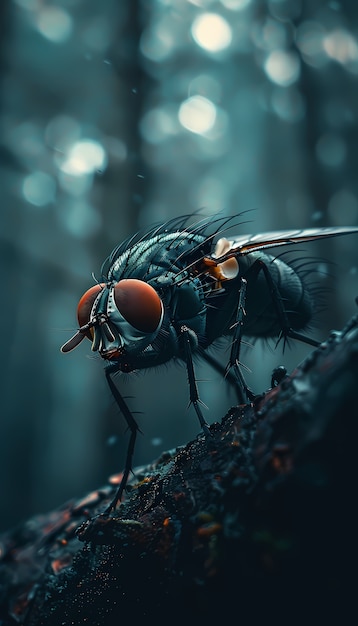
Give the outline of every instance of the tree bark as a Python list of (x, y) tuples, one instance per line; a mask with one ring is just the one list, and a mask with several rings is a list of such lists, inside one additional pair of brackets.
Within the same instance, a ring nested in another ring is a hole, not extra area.
[(114, 485), (96, 490), (79, 502), (69, 502), (57, 511), (33, 519), (2, 536), (0, 546), (0, 625), (7, 626), (21, 623), (27, 626), (84, 624), (112, 626), (128, 620), (150, 619), (160, 623), (182, 623), (184, 619), (206, 624), (229, 623), (254, 624), (274, 620), (291, 624), (299, 618), (310, 624), (333, 619), (336, 611), (341, 624), (355, 605), (354, 582), (350, 566), (356, 563), (356, 515), (355, 511), (356, 475), (354, 460), (357, 436), (358, 318), (353, 318), (341, 332), (333, 334), (277, 386), (257, 398), (254, 404), (233, 407), (223, 419), (210, 427), (212, 436), (209, 441), (201, 434), (184, 446), (164, 454), (150, 466), (136, 471), (126, 499), (109, 518), (100, 516), (113, 494)]

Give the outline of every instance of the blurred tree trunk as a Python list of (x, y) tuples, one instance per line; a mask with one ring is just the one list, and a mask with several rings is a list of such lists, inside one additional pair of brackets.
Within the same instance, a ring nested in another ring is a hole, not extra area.
[(143, 11), (140, 0), (135, 0), (118, 5), (117, 25), (116, 30), (117, 35), (109, 51), (109, 62), (117, 76), (113, 84), (117, 90), (116, 99), (118, 105), (115, 135), (125, 143), (127, 154), (125, 165), (120, 168), (109, 168), (102, 176), (101, 194), (103, 203), (108, 210), (104, 231), (108, 235), (108, 239), (101, 234), (100, 238), (94, 242), (94, 255), (105, 258), (112, 246), (118, 244), (138, 229), (139, 215), (146, 196), (149, 182), (148, 175), (142, 156), (142, 142), (139, 130), (144, 101), (151, 82), (141, 66), (139, 48), (143, 25)]
[[(350, 217), (342, 219), (341, 215), (330, 212), (329, 205), (334, 195), (344, 190), (356, 195), (357, 187), (353, 171), (358, 158), (358, 129), (355, 119), (353, 94), (356, 90), (356, 73), (349, 71), (349, 67), (324, 53), (321, 60), (314, 58), (314, 63), (302, 62), (299, 85), (306, 107), (302, 133), (307, 193), (312, 203), (311, 218), (315, 220), (315, 226), (343, 226), (356, 219), (356, 213), (349, 213)], [(342, 40), (340, 45), (343, 56), (345, 46), (349, 46), (347, 37), (352, 30), (352, 24), (357, 23), (358, 5), (348, 2), (343, 2), (336, 6), (336, 19), (326, 16), (326, 22), (322, 19), (325, 28), (324, 32), (326, 37), (341, 31)], [(336, 321), (339, 325), (343, 324), (346, 316), (341, 297), (332, 298), (326, 320), (322, 319), (322, 330), (328, 333), (332, 319)], [(305, 2), (297, 25), (314, 24), (321, 9), (321, 18), (327, 8), (326, 3), (322, 2), (315, 3)], [(322, 262), (338, 263), (342, 260), (338, 250), (325, 242), (319, 242), (317, 247), (321, 252)], [(318, 38), (324, 35), (318, 30), (311, 38), (316, 46), (323, 45)], [(326, 272), (337, 277), (340, 267), (328, 265)], [(341, 206), (342, 214), (345, 215), (345, 207)], [(340, 297), (345, 289), (342, 283)]]
[[(66, 430), (55, 421), (61, 392), (61, 368), (57, 361), (63, 334), (61, 330), (76, 323), (75, 311), (78, 299), (91, 283), (91, 272), (99, 274), (101, 264), (113, 247), (137, 230), (139, 213), (146, 194), (148, 178), (142, 164), (139, 125), (146, 82), (137, 57), (142, 27), (138, 1), (120, 3), (106, 2), (99, 7), (94, 0), (78, 11), (69, 9), (68, 18), (76, 25), (77, 35), (62, 49), (38, 32), (36, 22), (47, 9), (40, 2), (33, 7), (5, 0), (0, 6), (0, 31), (2, 35), (0, 53), (0, 83), (6, 74), (0, 102), (1, 124), (6, 124), (0, 147), (0, 171), (2, 192), (0, 273), (8, 298), (7, 306), (1, 312), (2, 327), (7, 328), (2, 345), (3, 372), (0, 378), (4, 418), (1, 425), (0, 467), (6, 479), (2, 481), (0, 503), (2, 528), (7, 528), (17, 519), (29, 516), (35, 510), (45, 510), (49, 508), (39, 476), (46, 476), (52, 486), (55, 500), (57, 490), (63, 489), (55, 480), (59, 473), (55, 459), (62, 455), (59, 432)], [(103, 172), (94, 172), (91, 188), (85, 194), (75, 197), (63, 190), (59, 181), (59, 168), (53, 164), (52, 144), (47, 146), (46, 130), (51, 122), (61, 116), (70, 117), (78, 126), (82, 137), (99, 137), (107, 150), (108, 166)], [(109, 473), (108, 447), (98, 445), (98, 439), (106, 440), (113, 431), (110, 423), (113, 411), (107, 394), (101, 401), (102, 415), (94, 409), (101, 391), (100, 387), (89, 402), (86, 422), (86, 446), (81, 446), (73, 458), (73, 470), (67, 463), (67, 471), (83, 483), (94, 466), (102, 476)], [(50, 175), (56, 187), (56, 202), (39, 210), (26, 201), (23, 192), (24, 179), (37, 169)], [(91, 218), (92, 206), (103, 225), (89, 237), (77, 236), (63, 224), (62, 216), (76, 210), (77, 204)], [(100, 52), (80, 40), (83, 33), (98, 18), (98, 30), (109, 21), (110, 47)], [(29, 160), (24, 148), (32, 144), (47, 157)], [(82, 425), (68, 414), (73, 426), (73, 440), (82, 437)], [(21, 512), (15, 497), (12, 506), (3, 507), (20, 489), (22, 493)], [(110, 148), (116, 142), (123, 150), (123, 157), (114, 158)], [(16, 152), (9, 138), (19, 132)], [(91, 370), (86, 369), (87, 389), (91, 389)], [(26, 145), (20, 131), (29, 128)], [(98, 451), (95, 463), (88, 459)], [(72, 306), (70, 299), (74, 292), (77, 297)], [(78, 393), (84, 396), (77, 382)]]

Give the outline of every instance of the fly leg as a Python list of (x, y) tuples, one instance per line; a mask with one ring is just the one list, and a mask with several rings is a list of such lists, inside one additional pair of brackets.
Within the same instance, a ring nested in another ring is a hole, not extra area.
[(206, 361), (213, 369), (223, 376), (226, 380), (234, 389), (238, 396), (238, 401), (241, 402), (242, 398), (242, 394), (241, 389), (238, 388), (237, 377), (230, 371), (226, 372), (226, 369), (218, 359), (203, 350), (204, 351), (200, 351), (200, 355), (202, 359)]
[(192, 354), (192, 343), (197, 341), (194, 333), (185, 325), (180, 328), (180, 337), (184, 350), (184, 358), (186, 362), (190, 395), (190, 402), (194, 407), (203, 431), (206, 436), (211, 436), (209, 426), (206, 422), (202, 413), (200, 406), (201, 401), (199, 397), (198, 389), (195, 376)]
[(315, 340), (308, 337), (303, 334), (293, 330), (290, 326), (280, 293), (272, 277), (269, 269), (265, 263), (260, 260), (256, 260), (246, 273), (245, 276), (247, 279), (256, 278), (260, 271), (262, 271), (264, 275), (269, 288), (272, 302), (281, 330), (279, 339), (289, 337), (303, 342), (313, 346), (317, 347), (321, 344)]
[(247, 282), (244, 278), (241, 278), (241, 284), (239, 294), (239, 300), (237, 308), (236, 319), (232, 327), (234, 331), (232, 344), (229, 362), (225, 370), (225, 377), (233, 368), (239, 384), (239, 403), (245, 403), (249, 400), (253, 401), (255, 394), (248, 388), (240, 368), (240, 359), (239, 361), (241, 343), (243, 331), (244, 318), (246, 314), (245, 310), (245, 306)]
[(114, 398), (127, 423), (130, 430), (130, 438), (128, 446), (125, 464), (122, 478), (116, 493), (113, 499), (103, 513), (104, 516), (108, 516), (115, 508), (117, 504), (121, 499), (127, 483), (129, 475), (132, 469), (132, 461), (135, 444), (137, 433), (139, 429), (137, 423), (122, 396), (118, 390), (112, 378), (112, 374), (116, 373), (119, 370), (117, 364), (113, 364), (106, 367), (105, 372), (107, 382)]

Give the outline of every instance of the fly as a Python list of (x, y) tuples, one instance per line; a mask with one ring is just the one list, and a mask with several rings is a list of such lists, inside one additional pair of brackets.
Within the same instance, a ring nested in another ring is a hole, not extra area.
[[(79, 329), (61, 348), (62, 352), (70, 352), (86, 337), (92, 342), (92, 351), (97, 351), (105, 361), (105, 374), (110, 389), (130, 429), (130, 436), (122, 479), (115, 496), (104, 514), (109, 515), (121, 499), (131, 470), (138, 425), (113, 379), (114, 374), (153, 367), (177, 358), (183, 360), (187, 369), (190, 399), (205, 435), (211, 435), (201, 409), (192, 355), (198, 355), (226, 376), (235, 377), (242, 402), (253, 401), (254, 395), (245, 383), (240, 366), (240, 349), (243, 336), (258, 338), (296, 339), (317, 347), (318, 342), (302, 333), (312, 319), (315, 301), (304, 271), (295, 269), (281, 258), (267, 253), (268, 249), (358, 232), (358, 228), (324, 228), (271, 232), (227, 238), (223, 236), (232, 218), (206, 219), (189, 226), (190, 216), (178, 218), (134, 236), (116, 247), (101, 267), (102, 280), (90, 288), (80, 299), (77, 310)], [(230, 336), (231, 348), (228, 364), (225, 369), (207, 350), (218, 338)]]

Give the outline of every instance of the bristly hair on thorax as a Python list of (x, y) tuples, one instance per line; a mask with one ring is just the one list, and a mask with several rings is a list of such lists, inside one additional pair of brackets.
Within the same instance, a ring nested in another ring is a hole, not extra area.
[[(101, 269), (101, 273), (103, 280), (111, 279), (111, 273), (116, 263), (120, 262), (124, 273), (126, 265), (133, 260), (133, 256), (142, 254), (148, 248), (155, 245), (153, 254), (158, 255), (161, 251), (161, 245), (166, 252), (178, 250), (178, 257), (172, 256), (176, 263), (188, 254), (187, 250), (181, 251), (183, 237), (189, 243), (196, 242), (198, 251), (202, 249), (202, 254), (197, 256), (196, 261), (210, 253), (213, 240), (228, 231), (250, 222), (238, 219), (253, 210), (248, 210), (234, 216), (210, 217), (201, 217), (195, 220), (198, 214), (187, 214), (147, 228), (142, 228), (132, 236), (126, 239), (114, 249), (104, 262)], [(189, 255), (193, 256), (195, 249), (191, 248)], [(168, 234), (172, 236), (167, 238)]]

